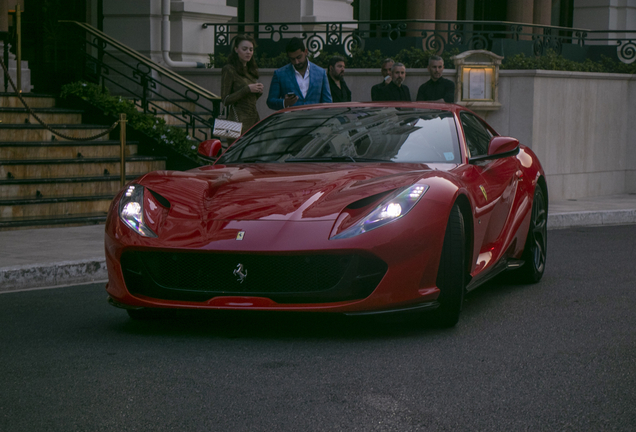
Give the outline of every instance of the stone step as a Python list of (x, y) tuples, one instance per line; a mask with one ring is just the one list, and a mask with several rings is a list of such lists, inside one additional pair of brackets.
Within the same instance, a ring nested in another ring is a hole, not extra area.
[[(25, 93), (21, 95), (29, 107), (34, 108), (51, 108), (55, 106), (55, 98), (49, 95), (45, 95), (32, 93)], [(0, 107), (11, 107), (24, 108), (23, 104), (17, 96), (13, 93), (8, 93), (0, 92)]]
[[(38, 117), (46, 124), (80, 124), (82, 119), (82, 111), (76, 110), (65, 110), (56, 108), (44, 109), (42, 108), (32, 109)], [(0, 108), (0, 124), (14, 124), (18, 125), (27, 124), (38, 124), (37, 120), (23, 108)]]
[(45, 217), (41, 216), (14, 218), (0, 218), (0, 231), (22, 229), (54, 227), (87, 225), (94, 224), (104, 223), (107, 215), (105, 212), (96, 212), (92, 213), (59, 215)]
[[(0, 141), (8, 141), (12, 142), (19, 141), (52, 141), (53, 133), (38, 124), (33, 124), (11, 125), (0, 124)], [(108, 129), (108, 126), (96, 125), (86, 125), (80, 124), (76, 125), (56, 124), (51, 124), (50, 127), (66, 135), (73, 137), (84, 137), (89, 138), (98, 134)], [(67, 139), (55, 135), (55, 139), (63, 141)], [(107, 140), (108, 135), (98, 138), (100, 140)]]
[(0, 218), (6, 219), (11, 218), (36, 217), (48, 217), (64, 215), (101, 212), (106, 213), (114, 196), (115, 195), (90, 195), (88, 196), (69, 196), (63, 197), (39, 198), (0, 199)]
[[(120, 153), (120, 145), (119, 141), (109, 140), (97, 140), (95, 141), (51, 141), (29, 142), (0, 142), (0, 160), (4, 160), (17, 159), (21, 160), (34, 159), (74, 159), (80, 157), (90, 158), (119, 157)], [(137, 154), (137, 143), (132, 141), (126, 144), (126, 155), (128, 156)]]
[[(74, 177), (52, 178), (48, 179), (36, 178), (0, 180), (0, 199), (4, 199), (20, 197), (28, 197), (35, 198), (39, 196), (45, 198), (80, 195), (115, 195), (121, 187), (119, 175), (102, 175), (100, 176)], [(126, 181), (134, 180), (140, 174), (127, 174)]]
[[(119, 174), (120, 170), (120, 162), (118, 158), (80, 158), (71, 160), (67, 159), (19, 160), (8, 160), (0, 161), (0, 178), (5, 179), (48, 178), (91, 176)], [(132, 156), (126, 159), (126, 173), (140, 175), (148, 172), (165, 169), (165, 158), (140, 156)]]

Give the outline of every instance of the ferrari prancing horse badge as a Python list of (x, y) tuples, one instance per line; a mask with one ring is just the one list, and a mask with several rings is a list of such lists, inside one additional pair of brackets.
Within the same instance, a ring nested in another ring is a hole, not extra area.
[(242, 283), (244, 282), (247, 276), (247, 271), (244, 267), (243, 264), (239, 263), (233, 273), (237, 278), (237, 282)]
[(481, 184), (479, 187), (483, 194), (486, 201), (488, 201), (487, 194), (485, 189)]

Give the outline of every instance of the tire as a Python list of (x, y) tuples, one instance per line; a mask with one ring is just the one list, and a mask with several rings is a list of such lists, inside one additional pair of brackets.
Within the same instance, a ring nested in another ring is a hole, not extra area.
[(456, 203), (451, 210), (446, 229), (436, 283), (441, 292), (438, 301), (441, 305), (433, 313), (432, 317), (436, 326), (445, 328), (455, 326), (458, 322), (463, 303), (466, 284), (466, 244), (464, 219), (458, 205)]
[(167, 318), (171, 317), (175, 315), (175, 311), (167, 309), (161, 309), (144, 308), (140, 309), (128, 309), (126, 310), (130, 318), (137, 321), (153, 320)]
[(537, 184), (534, 195), (530, 226), (522, 257), (524, 263), (522, 267), (517, 271), (518, 281), (522, 283), (531, 284), (539, 282), (543, 275), (545, 268), (547, 253), (547, 205), (544, 191), (541, 186)]

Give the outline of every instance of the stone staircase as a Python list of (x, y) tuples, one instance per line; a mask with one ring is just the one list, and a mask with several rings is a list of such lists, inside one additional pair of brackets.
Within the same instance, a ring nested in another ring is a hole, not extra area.
[[(55, 136), (32, 118), (15, 95), (0, 93), (0, 230), (41, 227), (79, 225), (104, 222), (110, 203), (120, 187), (120, 145), (118, 140), (109, 140), (108, 136), (92, 141), (67, 141)], [(66, 135), (76, 137), (96, 135), (110, 126), (81, 124), (82, 111), (56, 108), (54, 98), (45, 95), (23, 94), (27, 103), (43, 121)], [(126, 179), (130, 180), (150, 171), (165, 169), (165, 158), (137, 155), (137, 143), (128, 141), (126, 152)]]

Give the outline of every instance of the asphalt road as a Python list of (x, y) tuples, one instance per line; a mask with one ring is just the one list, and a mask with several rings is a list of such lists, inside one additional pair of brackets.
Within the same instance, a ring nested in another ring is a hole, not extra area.
[(533, 286), (516, 285), (508, 278), (500, 278), (469, 295), (459, 325), (447, 331), (418, 325), (409, 320), (365, 319), (318, 315), (226, 314), (189, 314), (165, 321), (132, 322), (125, 312), (108, 306), (102, 284), (0, 294), (0, 431), (341, 431), (634, 431), (636, 425), (636, 226), (549, 231), (549, 261), (543, 281)]

